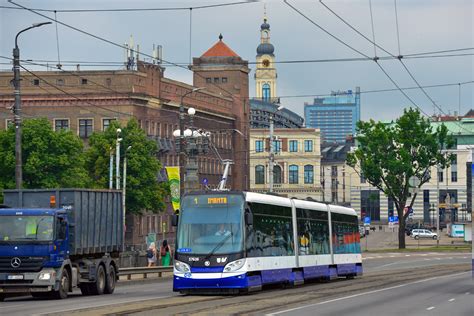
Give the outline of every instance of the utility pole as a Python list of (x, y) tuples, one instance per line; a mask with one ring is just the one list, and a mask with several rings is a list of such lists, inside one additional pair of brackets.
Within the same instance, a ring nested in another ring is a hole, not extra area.
[(277, 112), (282, 110), (284, 108), (283, 106), (279, 106), (275, 112), (271, 113), (269, 117), (270, 121), (270, 128), (269, 143), (270, 147), (269, 160), (269, 192), (273, 192), (274, 180), (274, 169), (274, 143), (273, 139), (274, 135), (274, 116)]
[(194, 116), (197, 111), (193, 108), (189, 108), (188, 113), (190, 121), (190, 131), (187, 143), (187, 147), (188, 159), (186, 165), (186, 172), (185, 181), (186, 179), (185, 188), (185, 192), (195, 191), (199, 190), (199, 185), (198, 168), (196, 156), (199, 152), (196, 142), (197, 142), (197, 138), (201, 136), (199, 132), (194, 130), (193, 121)]
[(274, 144), (273, 140), (274, 128), (274, 120), (273, 115), (275, 114), (271, 113), (269, 119), (270, 117), (270, 126), (269, 145), (270, 149), (269, 158), (269, 192), (273, 192), (273, 185), (274, 183), (273, 174), (274, 150)]
[(22, 165), (22, 132), (21, 109), (20, 77), (20, 50), (18, 46), (18, 38), (20, 34), (34, 28), (53, 23), (51, 22), (44, 22), (42, 23), (36, 23), (29, 27), (22, 30), (16, 34), (15, 39), (15, 46), (13, 50), (13, 68), (14, 76), (13, 80), (14, 90), (14, 97), (15, 101), (13, 111), (14, 115), (15, 133), (15, 175), (16, 189), (21, 189), (23, 180)]

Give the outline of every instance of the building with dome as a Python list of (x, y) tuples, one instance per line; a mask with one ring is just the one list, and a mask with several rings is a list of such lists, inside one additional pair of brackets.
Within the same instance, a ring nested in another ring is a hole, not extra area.
[(274, 46), (270, 42), (270, 26), (267, 22), (266, 16), (260, 30), (261, 38), (260, 43), (257, 48), (255, 79), (256, 87), (256, 98), (263, 101), (272, 102), (276, 101), (276, 84), (277, 74), (275, 66)]
[(255, 98), (250, 100), (251, 110), (251, 115), (250, 122), (251, 128), (270, 128), (270, 115), (273, 115), (274, 119), (275, 128), (301, 128), (304, 122), (303, 118), (290, 110), (285, 108), (281, 111), (277, 111), (280, 101), (277, 95), (277, 73), (275, 63), (274, 47), (270, 42), (270, 25), (266, 17), (260, 27), (260, 43), (257, 48), (255, 76), (255, 88), (256, 94)]

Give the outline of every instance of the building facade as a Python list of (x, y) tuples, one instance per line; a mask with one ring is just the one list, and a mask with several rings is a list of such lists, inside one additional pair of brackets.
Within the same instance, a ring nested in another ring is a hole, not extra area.
[[(434, 130), (440, 124), (446, 125), (450, 134), (455, 138), (456, 147), (447, 151), (455, 156), (450, 167), (438, 171), (436, 167), (432, 167), (430, 171), (430, 181), (423, 185), (418, 192), (413, 207), (412, 221), (435, 225), (436, 221), (436, 209), (439, 201), (440, 222), (445, 223), (453, 221), (460, 222), (470, 221), (472, 209), (472, 145), (474, 145), (474, 118), (464, 118), (449, 121), (439, 120), (431, 123)], [(361, 216), (370, 216), (374, 222), (386, 223), (389, 217), (397, 212), (393, 201), (382, 192), (368, 184), (359, 171), (351, 168), (346, 168), (346, 174), (349, 178), (351, 185), (350, 195), (351, 205)]]
[[(316, 200), (322, 200), (322, 194), (319, 170), (321, 164), (320, 143), (320, 132), (316, 129), (311, 129), (304, 128), (300, 129), (275, 129), (274, 136), (274, 149), (273, 192), (290, 197), (295, 197), (304, 199), (309, 198)], [(251, 191), (258, 192), (264, 193), (269, 191), (269, 151), (270, 147), (268, 130), (260, 129), (251, 129), (250, 155), (250, 169)]]
[[(87, 140), (93, 132), (102, 131), (110, 125), (111, 121), (117, 120), (124, 124), (131, 118), (135, 118), (148, 137), (156, 141), (159, 149), (158, 157), (164, 167), (179, 165), (179, 153), (175, 150), (173, 132), (179, 128), (179, 109), (182, 96), (196, 87), (207, 88), (187, 95), (183, 100), (185, 108), (194, 107), (196, 111), (193, 127), (209, 131), (211, 140), (219, 152), (223, 159), (231, 159), (235, 162), (230, 171), (228, 185), (236, 190), (248, 190), (249, 186), (248, 173), (249, 168), (248, 147), (249, 131), (248, 124), (250, 111), (248, 104), (248, 68), (243, 60), (222, 42), (222, 37), (216, 44), (199, 58), (195, 58), (193, 63), (194, 81), (192, 85), (164, 77), (165, 68), (158, 65), (138, 61), (136, 70), (70, 71), (38, 71), (33, 74), (21, 73), (22, 112), (23, 119), (45, 117), (49, 119), (54, 130), (67, 129), (77, 134), (87, 145)], [(164, 222), (168, 223), (169, 219), (150, 214), (145, 221), (139, 219), (127, 224), (127, 240), (128, 244), (143, 243), (143, 236), (150, 232), (162, 233), (163, 228), (170, 230), (169, 224), (158, 224)], [(0, 128), (5, 129), (13, 120), (13, 115), (10, 109), (14, 102), (13, 87), (9, 84), (13, 76), (12, 72), (0, 72)], [(221, 178), (223, 169), (220, 159), (213, 153), (198, 156), (198, 169), (200, 184), (205, 177), (211, 188), (216, 187)], [(189, 122), (186, 117), (185, 128), (189, 127)], [(240, 131), (244, 136), (237, 135), (236, 130)]]
[(333, 92), (330, 97), (320, 98), (315, 98), (312, 104), (305, 103), (304, 107), (305, 123), (306, 127), (315, 128), (320, 128), (323, 142), (343, 143), (349, 135), (355, 135), (356, 129), (356, 124), (360, 119), (360, 88), (356, 87), (355, 93), (351, 90), (339, 92)]
[(323, 201), (346, 206), (350, 206), (351, 202), (351, 198), (350, 194), (352, 185), (351, 181), (352, 179), (350, 175), (351, 169), (346, 163), (347, 153), (350, 152), (353, 145), (352, 139), (350, 138), (344, 143), (323, 143), (321, 146), (321, 166), (320, 170), (321, 176), (321, 182), (323, 193)]

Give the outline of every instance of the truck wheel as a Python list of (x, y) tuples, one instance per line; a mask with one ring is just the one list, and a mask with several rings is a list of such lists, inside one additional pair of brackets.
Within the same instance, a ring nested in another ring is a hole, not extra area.
[(70, 279), (68, 271), (65, 269), (63, 269), (61, 276), (59, 288), (57, 291), (51, 292), (53, 293), (53, 297), (57, 299), (63, 299), (67, 298), (69, 289), (70, 287)]
[(115, 267), (112, 265), (110, 265), (109, 269), (109, 273), (107, 274), (105, 287), (104, 292), (106, 294), (111, 294), (114, 292), (116, 281), (116, 274)]
[(91, 284), (91, 294), (94, 295), (101, 295), (104, 293), (106, 282), (106, 274), (103, 266), (99, 264), (96, 274), (96, 282)]

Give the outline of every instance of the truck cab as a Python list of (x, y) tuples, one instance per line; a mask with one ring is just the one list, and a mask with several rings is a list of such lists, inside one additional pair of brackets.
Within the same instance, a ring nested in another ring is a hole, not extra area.
[(2, 208), (0, 212), (0, 279), (1, 293), (7, 293), (11, 290), (17, 291), (22, 289), (17, 286), (23, 284), (31, 289), (30, 293), (55, 292), (59, 290), (61, 280), (57, 279), (55, 269), (61, 268), (68, 257), (68, 235), (67, 214), (64, 210), (56, 209), (28, 209)]

